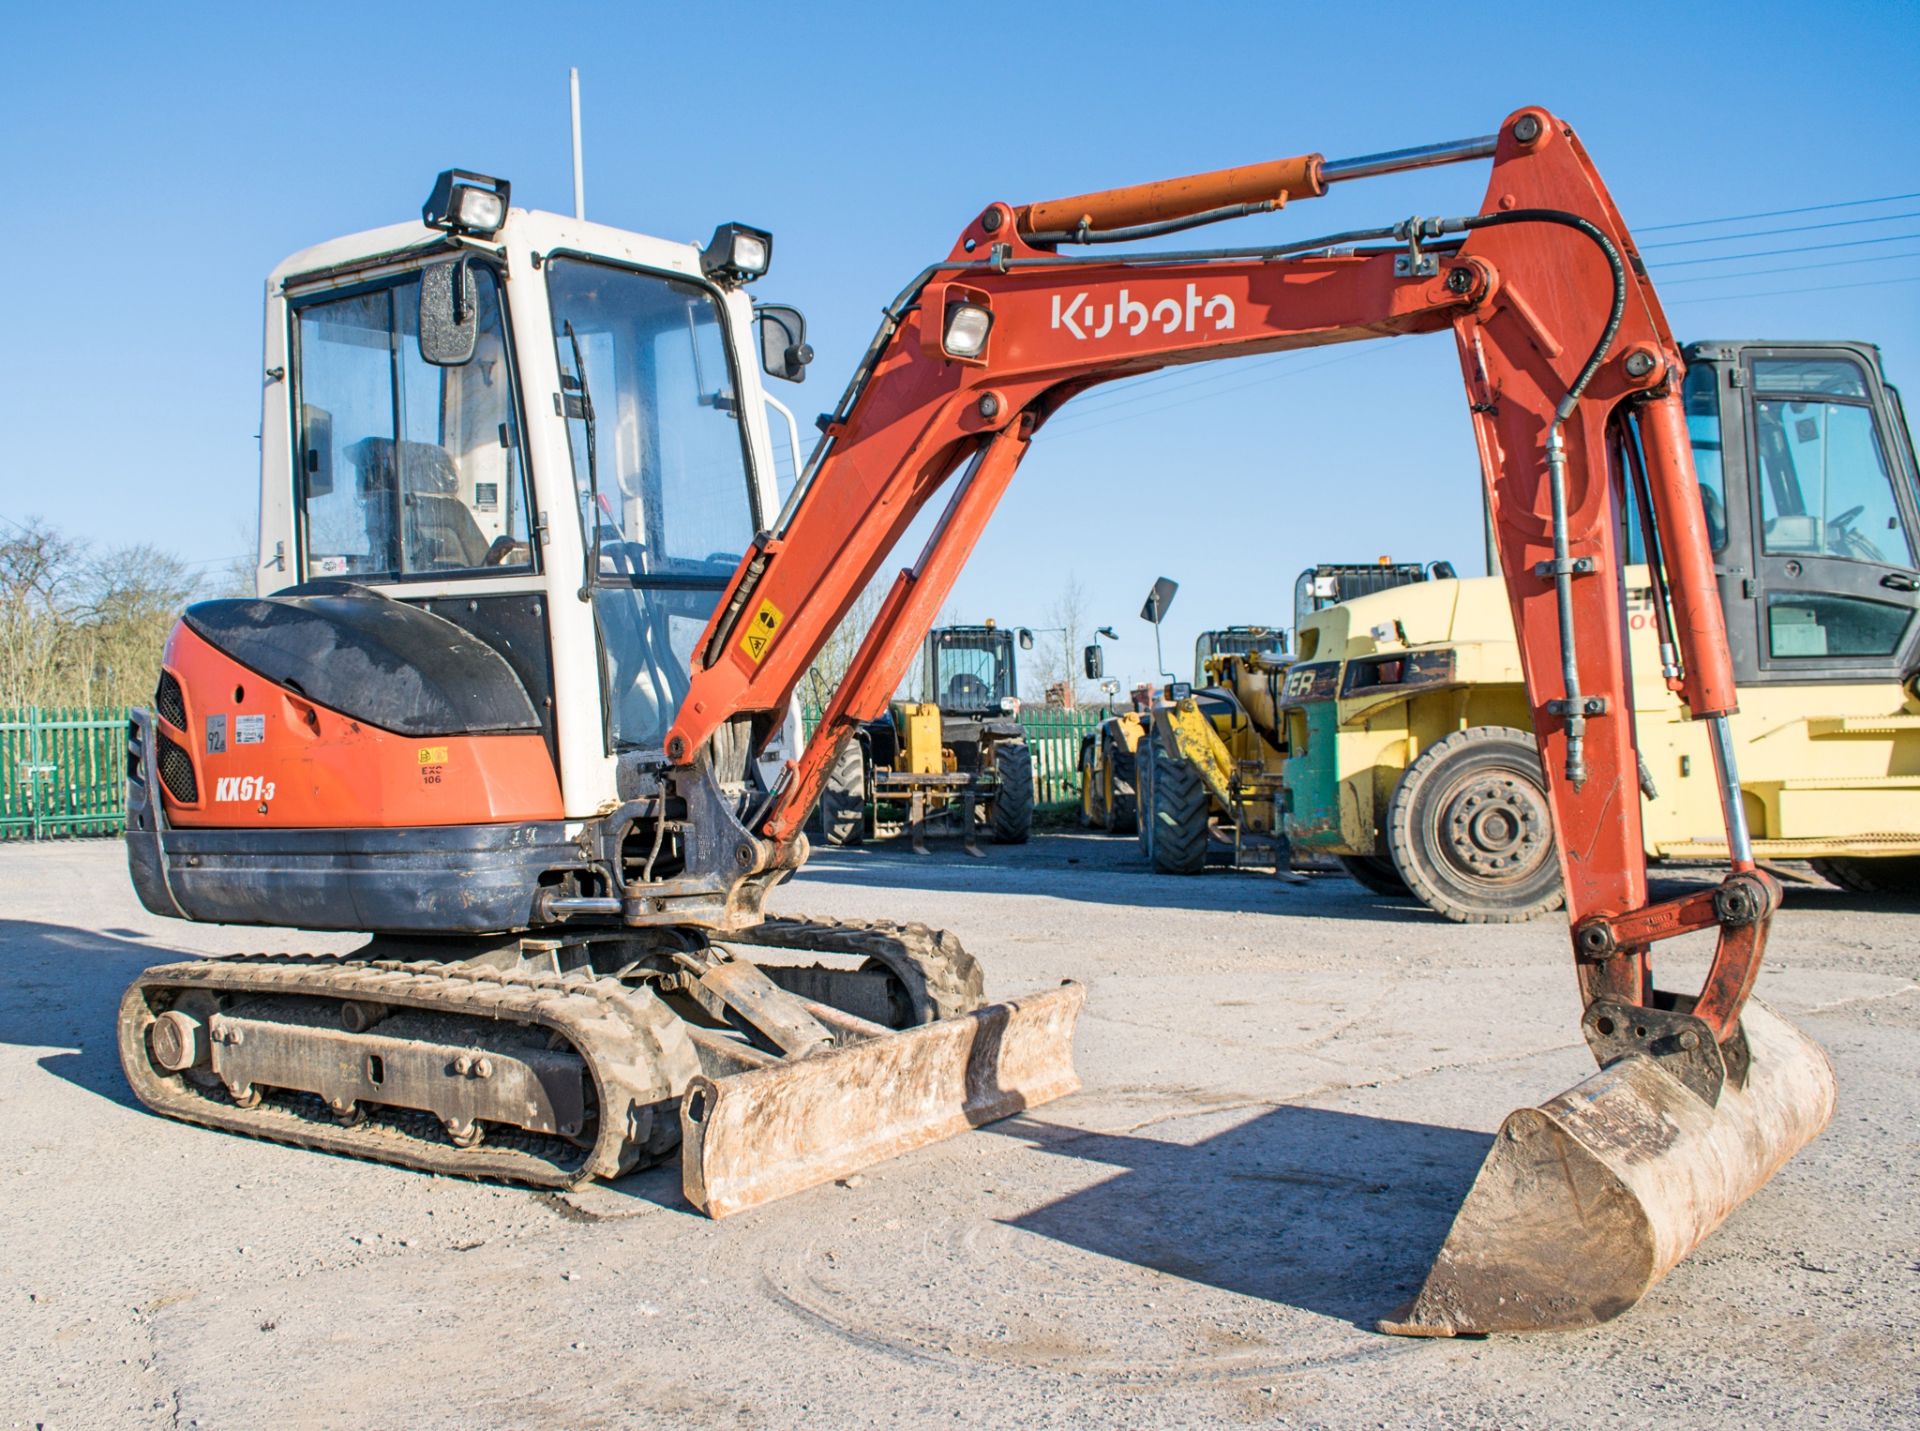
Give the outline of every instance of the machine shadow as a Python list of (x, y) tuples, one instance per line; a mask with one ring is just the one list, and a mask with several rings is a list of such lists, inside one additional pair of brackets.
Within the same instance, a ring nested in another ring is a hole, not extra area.
[(804, 889), (809, 877), (853, 887), (1028, 895), (1033, 893), (1109, 906), (1286, 915), (1391, 923), (1438, 921), (1413, 899), (1378, 896), (1339, 873), (1313, 873), (1300, 883), (1278, 880), (1269, 871), (1221, 869), (1190, 877), (1153, 874), (1146, 860), (1130, 853), (1126, 858), (1097, 849), (1077, 858), (1063, 840), (1058, 858), (1034, 858), (1035, 847), (1052, 841), (1043, 835), (1025, 848), (1019, 863), (996, 862), (991, 844), (985, 861), (969, 858), (955, 846), (950, 854), (936, 843), (927, 856), (916, 856), (906, 846), (815, 851), (791, 888)]
[(50, 1073), (110, 1101), (130, 1107), (139, 1106), (121, 1072), (115, 1045), (117, 1009), (125, 988), (143, 968), (195, 956), (151, 941), (130, 930), (95, 932), (22, 920), (0, 920), (0, 1043), (64, 1050), (45, 1054), (38, 1063)]
[(996, 1131), (1027, 1139), (1042, 1149), (1121, 1170), (1100, 1183), (1009, 1221), (1008, 1225), (1178, 1278), (1332, 1317), (1367, 1329), (1416, 1293), (1493, 1140), (1482, 1132), (1285, 1105), (1195, 1143), (1081, 1132), (1023, 1117), (996, 1126)]

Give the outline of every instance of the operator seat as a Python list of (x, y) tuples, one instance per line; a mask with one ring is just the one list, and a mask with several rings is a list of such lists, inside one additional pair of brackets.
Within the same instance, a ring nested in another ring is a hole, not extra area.
[(945, 704), (956, 709), (981, 709), (988, 703), (990, 692), (986, 682), (980, 677), (972, 673), (960, 672), (949, 678)]
[[(414, 570), (466, 570), (484, 567), (490, 546), (460, 494), (459, 472), (450, 454), (440, 445), (368, 436), (346, 449), (358, 469), (362, 493), (394, 491), (396, 474), (402, 502), (407, 567)], [(398, 473), (394, 472), (396, 445), (398, 450)]]

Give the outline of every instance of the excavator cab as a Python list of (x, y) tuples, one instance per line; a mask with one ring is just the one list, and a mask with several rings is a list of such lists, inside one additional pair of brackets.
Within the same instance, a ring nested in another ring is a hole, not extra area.
[[(811, 355), (799, 311), (750, 301), (772, 253), (767, 233), (726, 223), (703, 248), (510, 207), (504, 181), (448, 170), (415, 223), (339, 239), (288, 258), (268, 280), (257, 595), (190, 607), (169, 641), (153, 709), (132, 714), (127, 847), (134, 885), (150, 911), (194, 920), (364, 932), (355, 956), (222, 961), (149, 969), (128, 993), (121, 1015), (122, 1058), (135, 1091), (160, 1111), (209, 1125), (425, 1168), (562, 1186), (616, 1174), (685, 1146), (688, 1197), (715, 1215), (869, 1162), (872, 1136), (904, 1147), (1057, 1095), (1071, 1085), (1072, 988), (1023, 1006), (983, 1004), (979, 971), (955, 939), (923, 926), (762, 918), (761, 899), (805, 858), (805, 842), (778, 848), (750, 831), (800, 752), (791, 701), (726, 726), (691, 760), (668, 752), (668, 734), (735, 573), (779, 509), (763, 375), (798, 381)], [(730, 641), (746, 660), (764, 655), (785, 613), (760, 602)], [(975, 1034), (997, 1038), (1023, 1065), (967, 1054)], [(892, 1099), (868, 1095), (878, 1064), (899, 1072)], [(772, 1125), (750, 1113), (763, 1099), (786, 1110)], [(737, 945), (786, 951), (755, 963)]]

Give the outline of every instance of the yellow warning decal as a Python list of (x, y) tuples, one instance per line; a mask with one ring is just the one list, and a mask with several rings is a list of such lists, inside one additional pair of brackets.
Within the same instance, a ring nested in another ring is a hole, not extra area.
[(785, 616), (768, 600), (763, 599), (739, 643), (740, 647), (756, 665), (762, 660)]
[(449, 754), (448, 747), (442, 746), (419, 747), (417, 754), (418, 763), (422, 766), (437, 765), (447, 763)]

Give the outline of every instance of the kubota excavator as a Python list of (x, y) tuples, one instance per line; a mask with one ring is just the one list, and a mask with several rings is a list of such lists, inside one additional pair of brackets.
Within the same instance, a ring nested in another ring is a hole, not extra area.
[[(683, 1145), (688, 1198), (720, 1215), (1069, 1091), (1077, 986), (981, 1009), (978, 971), (950, 937), (923, 929), (762, 918), (764, 896), (806, 858), (802, 826), (842, 736), (884, 709), (1030, 442), (1054, 411), (1095, 384), (1169, 365), (1401, 334), (1451, 331), (1460, 357), (1547, 780), (1595, 1076), (1506, 1120), (1417, 1298), (1382, 1327), (1426, 1336), (1586, 1325), (1624, 1311), (1826, 1123), (1836, 1092), (1823, 1052), (1749, 996), (1780, 892), (1753, 863), (1726, 724), (1734, 687), (1679, 395), (1682, 360), (1626, 228), (1570, 127), (1529, 107), (1484, 138), (1337, 162), (1314, 155), (1031, 205), (988, 204), (892, 304), (791, 492), (776, 504), (758, 374), (742, 356), (757, 325), (762, 367), (791, 378), (808, 356), (796, 312), (749, 305), (742, 287), (767, 269), (769, 236), (728, 224), (703, 251), (509, 207), (506, 185), (450, 170), (423, 221), (328, 244), (285, 263), (269, 283), (260, 598), (193, 607), (170, 640), (154, 712), (133, 717), (129, 858), (144, 903), (178, 917), (373, 932), (358, 955), (218, 958), (146, 970), (122, 1003), (121, 1056), (134, 1090), (159, 1111), (210, 1125), (437, 1170), (567, 1184)], [(1675, 900), (1649, 899), (1640, 830), (1615, 509), (1648, 498), (1678, 653), (1669, 679), (1712, 735), (1733, 867), (1721, 884)], [(1149, 252), (1105, 247), (1280, 208), (1373, 175), (1490, 158), (1479, 209), (1260, 246)], [(786, 760), (782, 732), (799, 677), (922, 506), (951, 481), (951, 497), (916, 563), (900, 573), (805, 753)], [(1651, 946), (1702, 929), (1719, 941), (1697, 996), (1654, 987)], [(739, 947), (842, 955), (823, 968)]]

